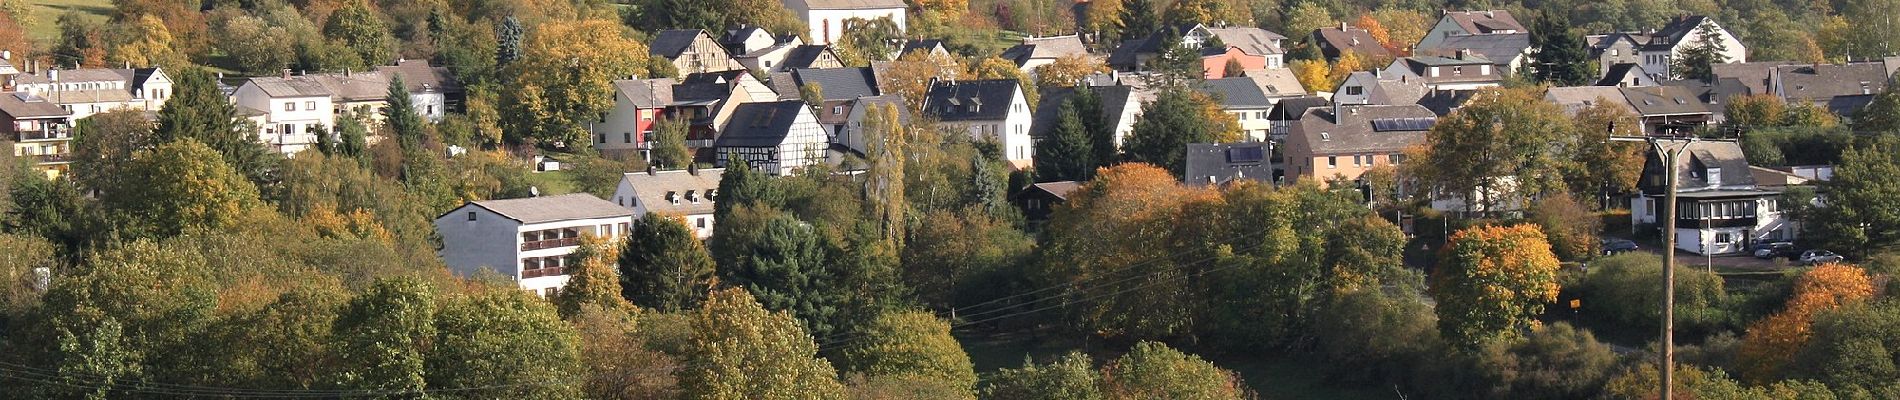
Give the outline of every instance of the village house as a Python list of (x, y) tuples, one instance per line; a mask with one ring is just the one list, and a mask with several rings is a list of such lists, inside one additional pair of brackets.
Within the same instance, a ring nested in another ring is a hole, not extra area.
[[(1101, 101), (1102, 109), (1095, 111), (1101, 116), (1103, 125), (1113, 129), (1113, 143), (1119, 149), (1125, 138), (1131, 133), (1143, 103), (1154, 99), (1154, 93), (1131, 86), (1121, 85), (1087, 86)], [(1058, 113), (1061, 107), (1076, 92), (1076, 88), (1051, 87), (1041, 89), (1039, 103), (1035, 109), (1030, 125), (1031, 138), (1046, 137), (1051, 129), (1059, 122)]]
[(124, 69), (90, 68), (66, 70), (53, 69), (32, 73), (13, 75), (12, 80), (15, 91), (29, 93), (56, 104), (72, 113), (71, 119), (76, 121), (98, 113), (121, 109), (158, 111), (173, 92), (171, 78), (159, 67), (148, 68)]
[(720, 43), (706, 31), (699, 29), (666, 29), (656, 33), (649, 44), (649, 56), (664, 58), (671, 62), (680, 75), (737, 69), (744, 68), (737, 63)]
[(1081, 188), (1083, 183), (1074, 181), (1053, 181), (1033, 184), (1014, 194), (1011, 200), (1023, 213), (1024, 219), (1032, 226), (1039, 226), (1053, 215), (1055, 208), (1066, 202), (1070, 195)]
[(1331, 95), (1332, 101), (1340, 104), (1357, 105), (1391, 105), (1414, 104), (1431, 90), (1422, 81), (1404, 73), (1388, 80), (1381, 70), (1351, 72), (1333, 91)]
[(1475, 11), (1467, 10), (1465, 11), (1443, 11), (1441, 18), (1420, 40), (1414, 47), (1415, 49), (1436, 48), (1441, 42), (1454, 35), (1509, 34), (1530, 32), (1508, 10), (1487, 10)]
[(1284, 175), (1289, 179), (1304, 179), (1325, 182), (1333, 179), (1356, 180), (1366, 171), (1379, 166), (1396, 166), (1405, 161), (1402, 153), (1406, 148), (1424, 141), (1427, 133), (1436, 122), (1436, 115), (1422, 105), (1342, 105), (1309, 108), (1292, 127), (1284, 148)]
[(834, 120), (822, 116), (825, 114), (842, 112), (844, 118), (835, 120), (838, 124), (829, 128), (831, 133), (831, 143), (835, 149), (846, 150), (860, 156), (866, 154), (868, 150), (865, 134), (865, 123), (873, 107), (891, 107), (897, 112), (898, 120), (885, 123), (908, 124), (911, 116), (901, 96), (893, 95), (859, 97), (854, 101), (841, 103), (828, 110), (821, 110), (820, 123), (824, 124)]
[(727, 169), (730, 157), (746, 163), (752, 168), (772, 175), (785, 176), (793, 174), (804, 168), (824, 161), (828, 145), (827, 136), (806, 104), (797, 100), (746, 103), (737, 105), (733, 116), (723, 127), (714, 143), (715, 155), (714, 164)]
[(795, 15), (808, 24), (808, 35), (814, 44), (831, 44), (840, 39), (848, 28), (845, 21), (852, 19), (873, 20), (886, 17), (890, 18), (901, 32), (906, 29), (906, 18), (907, 4), (900, 0), (782, 0), (782, 4)]
[(1633, 115), (1640, 115), (1636, 108), (1630, 105), (1622, 90), (1616, 87), (1602, 86), (1579, 86), (1577, 87), (1554, 87), (1547, 90), (1545, 96), (1545, 100), (1557, 105), (1569, 116), (1573, 117), (1582, 110), (1602, 104), (1607, 104), (1627, 111)]
[[(749, 53), (785, 42), (764, 29), (756, 26), (742, 26), (737, 28), (726, 30), (719, 40), (720, 44), (726, 49), (727, 53), (733, 55), (735, 59), (740, 55)], [(791, 35), (790, 40), (797, 40), (796, 35)]]
[(1372, 36), (1367, 30), (1342, 23), (1337, 28), (1329, 27), (1314, 30), (1311, 34), (1315, 44), (1328, 62), (1336, 62), (1345, 52), (1351, 52), (1365, 60), (1380, 60), (1392, 58), (1393, 54)]
[(933, 116), (947, 126), (966, 130), (974, 140), (988, 140), (996, 143), (1003, 154), (1003, 158), (1018, 170), (1030, 168), (1034, 154), (1034, 144), (1028, 129), (1032, 119), (1030, 108), (1020, 90), (1019, 81), (1012, 79), (939, 82), (933, 85), (926, 96), (923, 112)]
[(1724, 63), (1737, 63), (1746, 62), (1747, 49), (1737, 36), (1722, 27), (1712, 18), (1704, 16), (1685, 16), (1676, 17), (1660, 28), (1646, 32), (1619, 32), (1586, 36), (1586, 43), (1590, 48), (1590, 52), (1597, 60), (1601, 71), (1610, 71), (1610, 67), (1617, 64), (1636, 63), (1659, 80), (1674, 78), (1682, 71), (1676, 71), (1674, 63), (1685, 51), (1699, 45), (1702, 40), (1701, 26), (1710, 25), (1718, 35), (1714, 40), (1723, 44)]
[(1714, 111), (1722, 106), (1704, 103), (1703, 97), (1688, 87), (1665, 85), (1649, 87), (1623, 87), (1617, 89), (1641, 119), (1643, 132), (1648, 135), (1669, 135), (1686, 134), (1714, 121)]
[[(1146, 37), (1125, 42), (1108, 56), (1107, 65), (1119, 71), (1140, 71), (1146, 68), (1147, 63), (1162, 51), (1160, 45), (1172, 39), (1177, 39), (1180, 46), (1199, 50), (1204, 79), (1216, 79), (1226, 77), (1227, 66), (1231, 63), (1238, 64), (1243, 69), (1274, 69), (1285, 68), (1283, 41), (1285, 36), (1258, 28), (1244, 27), (1211, 27), (1204, 25), (1194, 25), (1165, 28)], [(1225, 45), (1219, 48), (1206, 46), (1211, 42)], [(1164, 35), (1176, 36), (1164, 39)]]
[(1272, 126), (1266, 117), (1279, 97), (1271, 98), (1265, 93), (1265, 88), (1257, 84), (1252, 78), (1244, 77), (1212, 79), (1199, 82), (1196, 88), (1209, 94), (1218, 104), (1222, 110), (1235, 118), (1239, 124), (1244, 138), (1253, 141), (1266, 141)]
[(417, 113), (432, 122), (439, 122), (451, 112), (462, 112), (466, 96), (465, 90), (451, 71), (447, 67), (433, 66), (426, 60), (399, 60), (395, 66), (377, 66), (374, 71), (390, 79), (401, 79)]
[(1655, 78), (1656, 74), (1651, 73), (1643, 68), (1640, 64), (1630, 63), (1621, 63), (1610, 66), (1593, 86), (1633, 87), (1654, 86), (1661, 84)]
[(1015, 63), (1020, 70), (1033, 76), (1037, 67), (1050, 64), (1059, 58), (1076, 56), (1085, 57), (1091, 57), (1086, 47), (1077, 35), (1064, 35), (1045, 37), (1024, 37), (1020, 44), (1012, 47), (1001, 53), (1001, 57)]
[(594, 147), (604, 155), (622, 156), (638, 154), (644, 160), (651, 143), (648, 138), (657, 122), (667, 116), (666, 111), (672, 104), (674, 79), (660, 78), (656, 79), (614, 80), (614, 106), (598, 121), (588, 126), (595, 139)]
[(1184, 161), (1185, 168), (1183, 182), (1190, 186), (1213, 186), (1224, 185), (1243, 180), (1248, 180), (1272, 184), (1275, 178), (1273, 165), (1269, 159), (1271, 144), (1263, 142), (1244, 142), (1242, 143), (1191, 143), (1187, 145)]
[(568, 194), (554, 196), (468, 202), (434, 219), (434, 224), (443, 246), (439, 253), (449, 270), (461, 276), (472, 276), (487, 270), (515, 280), (519, 288), (544, 297), (551, 297), (559, 292), (570, 279), (571, 254), (579, 248), (581, 235), (616, 239), (625, 235), (633, 218), (632, 210), (587, 194)]
[[(1781, 209), (1780, 191), (1758, 188), (1754, 172), (1745, 159), (1741, 146), (1734, 142), (1696, 141), (1687, 144), (1676, 160), (1677, 182), (1677, 229), (1675, 234), (1677, 249), (1700, 254), (1731, 254), (1745, 252), (1752, 243), (1794, 240), (1798, 229)], [(1630, 202), (1633, 223), (1640, 227), (1661, 228), (1659, 207), (1663, 205), (1667, 168), (1659, 154), (1650, 151), (1638, 184), (1639, 192)], [(1684, 144), (1672, 143), (1664, 146), (1673, 148)]]
[(722, 169), (689, 169), (684, 170), (635, 172), (624, 174), (613, 196), (614, 203), (632, 210), (633, 219), (646, 218), (650, 213), (673, 218), (681, 218), (685, 225), (692, 230), (697, 238), (704, 239), (712, 236), (714, 219), (714, 207)]
[(12, 142), (11, 150), (14, 156), (23, 158), (32, 164), (35, 170), (45, 174), (50, 178), (59, 176), (68, 171), (71, 162), (73, 134), (71, 112), (51, 101), (33, 94), (24, 92), (0, 93), (0, 130), (4, 130), (5, 139)]
[(1320, 107), (1329, 107), (1333, 104), (1323, 97), (1312, 96), (1283, 99), (1276, 103), (1274, 107), (1270, 110), (1267, 117), (1270, 126), (1269, 135), (1270, 139), (1277, 142), (1284, 143), (1294, 124), (1298, 122), (1308, 109)]
[[(913, 53), (921, 53), (931, 56), (943, 57), (952, 55), (941, 39), (911, 39), (904, 42), (897, 51), (898, 52), (889, 58), (894, 60)], [(1010, 57), (1005, 56), (1006, 59)]]
[(1892, 71), (1887, 62), (1876, 61), (1843, 64), (1781, 65), (1771, 69), (1769, 93), (1790, 103), (1806, 103), (1815, 105), (1841, 116), (1850, 118), (1872, 101), (1873, 97), (1885, 89)]
[(1461, 51), (1453, 57), (1427, 56), (1401, 57), (1379, 73), (1380, 79), (1397, 79), (1404, 83), (1415, 80), (1430, 90), (1470, 90), (1501, 86), (1503, 78), (1495, 63), (1486, 58), (1467, 51)]
[(319, 82), (308, 76), (290, 76), (286, 74), (280, 77), (259, 77), (248, 80), (237, 88), (233, 96), (239, 114), (253, 121), (259, 128), (257, 138), (274, 150), (286, 154), (302, 151), (317, 143), (317, 132), (334, 132), (335, 109), (332, 92)]
[(1455, 57), (1462, 51), (1468, 51), (1493, 62), (1494, 68), (1499, 70), (1500, 74), (1510, 74), (1521, 70), (1529, 61), (1532, 49), (1528, 32), (1516, 32), (1515, 33), (1451, 34), (1436, 41), (1430, 46), (1421, 45), (1413, 50), (1413, 55), (1434, 55), (1444, 57)]

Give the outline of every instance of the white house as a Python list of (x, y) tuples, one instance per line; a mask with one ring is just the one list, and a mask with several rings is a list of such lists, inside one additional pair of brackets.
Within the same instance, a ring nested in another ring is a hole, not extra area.
[(733, 115), (714, 142), (715, 162), (719, 167), (727, 167), (728, 157), (736, 157), (752, 167), (774, 175), (790, 175), (807, 166), (816, 164), (825, 160), (828, 143), (827, 136), (811, 111), (802, 100), (746, 103), (736, 105)]
[[(1677, 158), (1677, 228), (1675, 232), (1677, 248), (1699, 254), (1727, 254), (1745, 252), (1751, 243), (1794, 240), (1797, 230), (1793, 222), (1780, 209), (1780, 191), (1760, 188), (1739, 144), (1732, 142), (1698, 142), (1689, 143)], [(1649, 226), (1659, 229), (1666, 170), (1661, 158), (1652, 151), (1648, 156), (1639, 184), (1640, 193), (1631, 200), (1632, 220), (1638, 226)]]
[(1530, 32), (1514, 16), (1511, 12), (1504, 10), (1487, 10), (1477, 11), (1467, 10), (1465, 11), (1444, 11), (1441, 18), (1419, 41), (1413, 48), (1433, 48), (1450, 36), (1456, 35), (1505, 34)]
[(927, 93), (923, 109), (926, 114), (933, 115), (947, 126), (964, 128), (976, 140), (990, 140), (996, 142), (1006, 160), (1019, 169), (1024, 169), (1031, 165), (1034, 154), (1034, 146), (1029, 130), (1032, 119), (1031, 111), (1020, 89), (1018, 81), (1011, 79), (961, 81), (935, 84)]
[(1389, 80), (1396, 79), (1404, 82), (1417, 81), (1430, 90), (1470, 90), (1501, 86), (1503, 79), (1500, 70), (1493, 61), (1469, 51), (1460, 50), (1454, 57), (1428, 56), (1416, 56), (1397, 58), (1386, 68), (1377, 74), (1378, 79)]
[(713, 231), (715, 200), (723, 168), (640, 172), (624, 174), (613, 196), (614, 203), (632, 210), (634, 218), (644, 218), (649, 212), (679, 218), (701, 239), (710, 237)]
[(632, 220), (633, 211), (587, 194), (568, 194), (555, 196), (469, 202), (436, 218), (433, 223), (444, 244), (439, 254), (452, 272), (465, 276), (488, 270), (515, 279), (520, 288), (545, 297), (559, 292), (569, 279), (567, 267), (573, 262), (569, 257), (578, 247), (581, 236), (614, 237), (625, 235)]
[(430, 65), (427, 60), (400, 60), (395, 66), (377, 66), (374, 71), (390, 79), (401, 78), (409, 94), (415, 110), (420, 115), (432, 122), (439, 122), (450, 112), (460, 112), (466, 93), (449, 68)]
[(121, 69), (92, 68), (68, 70), (47, 70), (32, 74), (21, 74), (13, 76), (13, 83), (16, 91), (29, 93), (52, 102), (71, 112), (71, 118), (76, 121), (94, 114), (119, 109), (146, 110), (155, 111), (161, 108), (166, 100), (172, 95), (172, 81), (162, 69), (155, 68)]
[(1647, 35), (1635, 36), (1639, 40), (1646, 39), (1640, 50), (1643, 69), (1664, 78), (1674, 77), (1681, 72), (1674, 68), (1674, 60), (1679, 59), (1684, 52), (1699, 45), (1703, 36), (1700, 28), (1705, 25), (1712, 26), (1717, 36), (1716, 40), (1723, 44), (1724, 49), (1722, 53), (1726, 63), (1735, 63), (1746, 62), (1746, 47), (1736, 36), (1721, 26), (1712, 18), (1704, 16), (1682, 16), (1673, 20), (1661, 29)]
[(232, 96), (240, 115), (246, 116), (259, 123), (258, 139), (281, 153), (293, 153), (301, 151), (315, 144), (318, 131), (333, 132), (335, 111), (332, 101), (332, 93), (316, 80), (306, 76), (254, 77), (238, 87)]
[(889, 17), (895, 24), (900, 32), (906, 29), (906, 3), (901, 0), (782, 0), (783, 5), (808, 24), (808, 32), (813, 44), (831, 44), (840, 39), (846, 30), (845, 21), (854, 18), (869, 20), (885, 17)]

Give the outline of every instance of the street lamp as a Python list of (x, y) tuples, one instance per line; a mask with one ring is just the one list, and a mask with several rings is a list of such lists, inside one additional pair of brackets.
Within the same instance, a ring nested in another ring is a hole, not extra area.
[(1675, 246), (1677, 204), (1676, 200), (1678, 175), (1676, 159), (1696, 139), (1692, 137), (1684, 138), (1675, 138), (1644, 136), (1612, 136), (1608, 140), (1615, 141), (1648, 143), (1658, 154), (1667, 170), (1664, 181), (1665, 193), (1662, 217), (1664, 221), (1663, 236), (1663, 282), (1664, 286), (1662, 310), (1663, 319), (1661, 343), (1661, 399), (1672, 399), (1673, 363), (1673, 318)]

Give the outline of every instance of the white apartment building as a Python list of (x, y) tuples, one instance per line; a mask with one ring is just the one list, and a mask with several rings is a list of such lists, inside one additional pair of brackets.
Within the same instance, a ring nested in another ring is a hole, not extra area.
[(569, 194), (554, 196), (469, 202), (436, 218), (434, 224), (443, 244), (439, 254), (452, 272), (465, 276), (488, 270), (514, 279), (520, 288), (545, 297), (557, 294), (569, 279), (570, 255), (578, 249), (581, 236), (618, 237), (627, 234), (633, 215), (631, 210), (587, 194)]

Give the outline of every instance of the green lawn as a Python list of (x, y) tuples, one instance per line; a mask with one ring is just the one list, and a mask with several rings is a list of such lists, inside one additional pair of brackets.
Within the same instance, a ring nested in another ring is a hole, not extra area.
[(565, 194), (574, 192), (574, 183), (568, 171), (562, 170), (536, 173), (531, 173), (529, 176), (534, 186), (538, 188), (541, 195), (545, 196), (554, 195)]
[(103, 21), (109, 16), (113, 8), (111, 0), (27, 0), (31, 15), (29, 19), (27, 28), (30, 37), (48, 43), (57, 41), (59, 33), (57, 23), (59, 16), (68, 11), (78, 11), (96, 20)]

